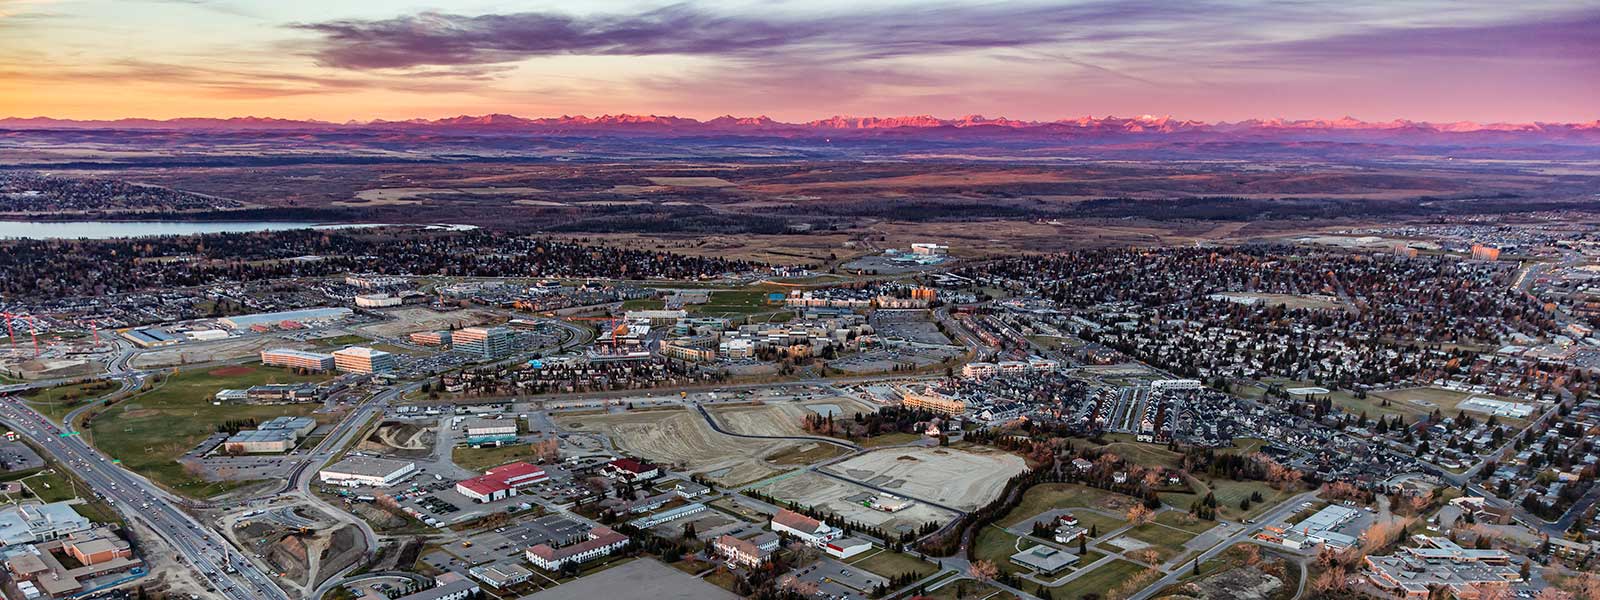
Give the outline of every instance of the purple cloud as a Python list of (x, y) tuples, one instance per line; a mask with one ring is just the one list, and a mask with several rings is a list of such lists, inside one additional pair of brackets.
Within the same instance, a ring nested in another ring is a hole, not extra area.
[(489, 64), (551, 55), (694, 55), (753, 56), (801, 49), (836, 58), (872, 59), (986, 48), (1009, 48), (1069, 40), (1089, 41), (1117, 34), (1105, 30), (1121, 23), (1176, 22), (1182, 18), (1157, 2), (1106, 2), (1063, 7), (1031, 5), (933, 6), (807, 18), (714, 14), (682, 3), (634, 15), (581, 17), (545, 12), (532, 12), (470, 16), (430, 12), (379, 20), (346, 20), (294, 25), (322, 36), (315, 55), (323, 65), (355, 69), (405, 68), (432, 65)]

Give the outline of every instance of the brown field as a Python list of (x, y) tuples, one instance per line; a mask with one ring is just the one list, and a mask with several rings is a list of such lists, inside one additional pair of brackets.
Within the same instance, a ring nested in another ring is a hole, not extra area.
[(863, 523), (890, 531), (909, 531), (926, 522), (945, 522), (954, 517), (954, 513), (920, 503), (894, 513), (885, 512), (869, 508), (852, 499), (878, 494), (873, 490), (812, 472), (802, 472), (792, 476), (776, 481), (759, 489), (777, 498), (794, 502), (837, 514), (853, 522)]
[(445, 312), (439, 312), (424, 308), (403, 308), (384, 311), (390, 320), (356, 328), (360, 332), (379, 337), (400, 337), (410, 333), (444, 329), (452, 325), (471, 326), (493, 321), (497, 315), (486, 311), (464, 310)]
[(855, 399), (841, 397), (824, 401), (817, 401), (804, 403), (786, 402), (776, 402), (762, 405), (728, 406), (707, 409), (717, 418), (720, 425), (727, 430), (740, 434), (777, 436), (808, 435), (801, 426), (805, 417), (816, 413), (805, 407), (829, 404), (837, 406), (844, 417), (875, 412), (875, 408)]
[(872, 451), (826, 467), (827, 471), (855, 480), (885, 488), (915, 499), (924, 499), (966, 510), (975, 509), (996, 497), (1008, 479), (1024, 470), (1026, 464), (1021, 457), (1002, 452), (931, 447), (927, 448), (897, 448)]
[(778, 473), (787, 469), (768, 462), (763, 457), (778, 455), (806, 443), (776, 440), (759, 440), (722, 435), (712, 430), (698, 413), (685, 410), (662, 410), (658, 411), (587, 415), (557, 415), (554, 420), (559, 427), (574, 431), (596, 432), (608, 435), (619, 449), (651, 461), (671, 465), (688, 472), (704, 474), (723, 485), (737, 485), (752, 482)]

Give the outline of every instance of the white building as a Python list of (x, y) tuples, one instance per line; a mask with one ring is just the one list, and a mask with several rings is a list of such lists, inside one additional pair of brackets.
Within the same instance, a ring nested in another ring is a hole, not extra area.
[(546, 543), (541, 543), (526, 550), (525, 554), (530, 563), (549, 571), (556, 571), (568, 563), (580, 563), (610, 555), (628, 544), (629, 538), (603, 526), (597, 526), (589, 531), (586, 540), (558, 548), (553, 547)]
[(394, 296), (384, 293), (378, 294), (368, 294), (355, 296), (355, 302), (356, 306), (364, 308), (377, 308), (399, 306), (402, 304), (402, 300), (399, 296)]
[(390, 487), (416, 472), (415, 463), (408, 461), (358, 456), (351, 456), (319, 471), (319, 478), (323, 483), (345, 486)]
[(71, 533), (87, 530), (92, 526), (90, 521), (76, 512), (68, 502), (56, 502), (47, 504), (34, 503), (8, 506), (0, 509), (0, 547), (53, 540)]

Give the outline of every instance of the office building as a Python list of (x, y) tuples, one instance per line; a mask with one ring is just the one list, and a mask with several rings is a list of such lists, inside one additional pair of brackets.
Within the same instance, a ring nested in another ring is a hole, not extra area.
[(269, 349), (261, 351), (260, 358), (263, 365), (303, 369), (320, 372), (332, 371), (335, 367), (335, 360), (334, 355), (290, 349), (281, 348), (277, 349)]
[(349, 347), (332, 353), (339, 372), (368, 374), (389, 372), (395, 368), (395, 357), (390, 353), (365, 347)]
[(495, 359), (507, 356), (512, 352), (513, 332), (509, 327), (471, 327), (458, 330), (451, 335), (452, 350), (483, 359)]

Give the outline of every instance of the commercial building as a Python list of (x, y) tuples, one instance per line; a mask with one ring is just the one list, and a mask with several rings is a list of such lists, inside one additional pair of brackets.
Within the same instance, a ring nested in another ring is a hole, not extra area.
[(598, 526), (588, 531), (586, 540), (570, 545), (557, 548), (543, 542), (526, 550), (525, 554), (530, 563), (549, 571), (555, 571), (569, 563), (580, 563), (610, 555), (628, 544), (629, 538), (603, 526)]
[(1437, 590), (1446, 590), (1453, 598), (1470, 599), (1510, 596), (1506, 592), (1512, 583), (1522, 581), (1520, 569), (1512, 564), (1511, 556), (1503, 550), (1464, 549), (1447, 538), (1419, 536), (1412, 538), (1421, 546), (1401, 548), (1394, 556), (1367, 556), (1365, 560), (1367, 580), (1376, 588), (1392, 597), (1410, 600), (1427, 600)]
[(1337, 528), (1354, 519), (1360, 513), (1356, 509), (1339, 505), (1329, 505), (1294, 525), (1284, 524), (1269, 525), (1256, 534), (1256, 538), (1282, 545), (1292, 549), (1313, 548), (1323, 544), (1337, 551), (1353, 546), (1357, 541), (1355, 537), (1337, 532)]
[(278, 429), (261, 430), (244, 430), (234, 434), (225, 440), (223, 444), (224, 453), (279, 453), (288, 452), (296, 445), (297, 437), (293, 431)]
[(688, 313), (684, 310), (635, 310), (624, 312), (624, 320), (632, 322), (642, 322), (653, 327), (666, 327), (676, 325), (678, 321), (687, 317)]
[(476, 437), (509, 435), (516, 436), (518, 429), (518, 423), (516, 419), (489, 419), (473, 417), (473, 418), (464, 419), (462, 424), (468, 437)]
[(320, 372), (332, 371), (336, 364), (335, 357), (329, 354), (282, 348), (261, 350), (260, 358), (263, 365), (302, 369)]
[(390, 487), (416, 472), (415, 463), (408, 461), (359, 456), (349, 456), (335, 464), (320, 470), (318, 474), (321, 482), (328, 484), (345, 486)]
[(257, 430), (280, 430), (292, 432), (298, 438), (303, 438), (311, 433), (317, 426), (317, 422), (310, 417), (290, 416), (279, 416), (257, 425)]
[(61, 598), (72, 597), (104, 587), (109, 577), (143, 567), (142, 561), (134, 556), (130, 544), (104, 526), (71, 534), (57, 540), (8, 547), (0, 551), (7, 572), (24, 598)]
[(468, 327), (455, 332), (450, 336), (453, 351), (485, 359), (502, 358), (511, 354), (513, 342), (513, 332), (509, 327)]
[(0, 508), (0, 547), (52, 540), (69, 534), (90, 529), (91, 522), (76, 512), (68, 502), (56, 502), (46, 504), (32, 503), (7, 506)]
[(779, 536), (773, 533), (765, 532), (748, 539), (741, 539), (729, 534), (720, 535), (713, 543), (714, 552), (731, 564), (747, 568), (753, 568), (770, 561), (780, 542)]
[(351, 347), (333, 352), (337, 369), (342, 372), (370, 374), (392, 371), (396, 367), (395, 357), (390, 353), (365, 347)]
[(411, 342), (422, 345), (431, 346), (442, 346), (451, 344), (452, 338), (452, 332), (445, 330), (440, 331), (418, 332), (410, 334), (409, 338)]
[[(323, 399), (322, 388), (313, 384), (266, 384), (251, 387), (244, 390), (224, 390), (216, 396), (217, 400), (225, 402), (245, 402), (259, 404), (272, 404), (318, 402)], [(226, 394), (223, 392), (241, 392)]]
[(373, 294), (357, 295), (354, 299), (356, 306), (364, 308), (378, 308), (400, 306), (403, 302), (400, 297), (391, 295), (386, 293)]
[(284, 327), (285, 323), (291, 324), (288, 328), (298, 328), (311, 324), (325, 324), (349, 318), (353, 313), (352, 309), (341, 307), (306, 309), (236, 316), (219, 319), (218, 324), (226, 328), (234, 330), (249, 329), (257, 325)]
[(522, 462), (514, 462), (491, 469), (483, 475), (458, 482), (456, 486), (457, 492), (480, 503), (486, 503), (506, 498), (519, 492), (522, 488), (550, 479), (541, 467)]

